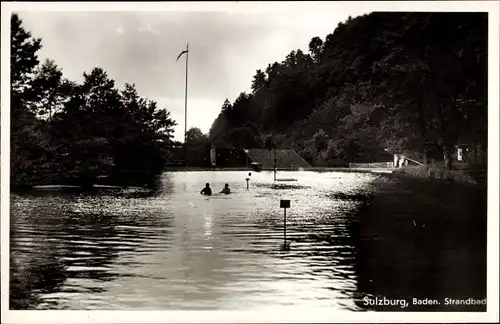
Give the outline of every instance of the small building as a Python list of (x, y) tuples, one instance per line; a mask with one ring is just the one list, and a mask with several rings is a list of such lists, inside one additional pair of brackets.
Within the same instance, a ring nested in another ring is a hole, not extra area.
[(226, 147), (219, 148), (212, 146), (209, 155), (215, 156), (215, 167), (221, 168), (228, 167), (246, 167), (254, 169), (270, 170), (274, 169), (274, 159), (276, 156), (276, 167), (279, 169), (284, 169), (295, 170), (299, 168), (308, 168), (310, 166), (298, 153), (291, 149), (278, 149), (274, 150), (260, 149), (249, 149), (245, 150), (241, 149), (226, 148)]
[(481, 144), (477, 144), (464, 142), (460, 143), (455, 146), (455, 151), (453, 155), (453, 160), (457, 162), (457, 164), (461, 164), (465, 166), (469, 166), (486, 165), (487, 159), (486, 151)]
[(215, 148), (215, 161), (216, 167), (246, 167), (246, 155), (244, 151), (240, 149), (226, 148)]
[(310, 164), (303, 159), (295, 150), (291, 149), (278, 149), (274, 150), (260, 149), (249, 149), (248, 152), (249, 163), (257, 163), (261, 166), (263, 170), (270, 170), (274, 169), (274, 159), (276, 156), (276, 167), (279, 169), (285, 169), (294, 170), (300, 168), (309, 168)]

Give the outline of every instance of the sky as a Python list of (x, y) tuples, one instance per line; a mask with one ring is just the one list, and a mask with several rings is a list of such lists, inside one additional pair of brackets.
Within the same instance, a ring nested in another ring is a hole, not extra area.
[(306, 52), (310, 39), (315, 36), (324, 38), (335, 29), (339, 22), (369, 12), (355, 6), (337, 5), (326, 11), (323, 7), (300, 11), (270, 11), (248, 12), (219, 9), (215, 11), (180, 11), (86, 11), (17, 11), (25, 27), (33, 36), (42, 38), (43, 47), (38, 54), (41, 63), (47, 58), (54, 59), (57, 65), (63, 69), (64, 77), (76, 81), (83, 81), (83, 71), (88, 72), (95, 67), (102, 67), (116, 83), (117, 88), (122, 89), (125, 83), (135, 84), (140, 95), (158, 102), (159, 107), (169, 110), (173, 119), (177, 122), (174, 135), (176, 140), (183, 141), (184, 127), (185, 55), (176, 62), (177, 55), (189, 45), (187, 126), (200, 128), (206, 134), (217, 116), (226, 97), (233, 102), (241, 92), (249, 92), (252, 78), (257, 69), (265, 69), (269, 63), (281, 62), (289, 52), (299, 48)]

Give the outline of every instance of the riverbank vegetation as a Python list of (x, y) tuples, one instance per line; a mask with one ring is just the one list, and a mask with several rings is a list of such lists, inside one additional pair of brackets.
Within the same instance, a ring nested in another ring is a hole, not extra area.
[[(465, 143), (474, 147), (487, 148), (487, 13), (452, 13), (374, 13), (342, 21), (326, 38), (312, 37), (307, 53), (299, 49), (291, 51), (281, 62), (270, 63), (266, 68), (257, 70), (251, 81), (251, 93), (242, 93), (232, 102), (226, 99), (208, 134), (194, 128), (187, 132), (189, 166), (209, 166), (207, 149), (212, 143), (225, 148), (293, 148), (314, 167), (347, 167), (350, 163), (392, 161), (391, 153), (403, 154), (425, 164), (433, 160), (442, 164), (449, 175), (457, 143)], [(63, 78), (63, 72), (54, 61), (39, 62), (37, 55), (43, 40), (32, 37), (24, 28), (18, 16), (14, 14), (11, 21), (11, 180), (13, 186), (54, 183), (63, 184), (91, 184), (97, 177), (135, 173), (140, 183), (142, 178), (162, 171), (167, 160), (178, 162), (186, 157), (170, 156), (180, 151), (182, 144), (172, 142), (173, 122), (168, 111), (138, 94), (132, 83), (119, 90), (104, 69), (97, 67), (83, 74), (83, 81), (79, 83)]]
[(446, 169), (450, 170), (456, 143), (465, 142), (487, 148), (487, 13), (384, 13), (378, 12), (350, 19), (339, 24), (335, 30), (324, 38), (317, 37), (311, 38), (307, 54), (299, 49), (291, 51), (281, 62), (270, 63), (265, 69), (256, 71), (251, 84), (252, 92), (240, 94), (234, 102), (225, 101), (209, 132), (210, 141), (238, 148), (293, 148), (314, 166), (345, 166), (350, 162), (392, 161), (384, 149), (391, 153), (404, 154), (424, 163), (433, 159), (443, 162)]
[(174, 122), (167, 110), (158, 107), (156, 102), (140, 97), (133, 84), (126, 84), (123, 90), (117, 90), (114, 82), (102, 68), (98, 67), (83, 73), (83, 82), (79, 83), (63, 78), (63, 72), (52, 59), (40, 63), (37, 54), (42, 46), (42, 40), (31, 36), (30, 32), (25, 30), (18, 15), (13, 14), (11, 20), (11, 187), (20, 187), (38, 184), (67, 184), (92, 185), (98, 177), (109, 176), (121, 177), (125, 174), (138, 174), (141, 182), (151, 175), (162, 171), (169, 147), (172, 142)]
[(394, 170), (395, 175), (415, 177), (416, 178), (435, 180), (445, 180), (453, 182), (468, 184), (481, 185), (485, 186), (487, 182), (486, 174), (485, 170), (477, 169), (448, 170), (441, 164), (431, 164), (420, 166), (407, 166)]

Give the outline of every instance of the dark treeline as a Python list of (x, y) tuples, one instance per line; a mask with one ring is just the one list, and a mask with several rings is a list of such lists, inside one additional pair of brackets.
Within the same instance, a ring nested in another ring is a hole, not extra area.
[(116, 176), (121, 177), (125, 174), (145, 174), (149, 176), (161, 172), (168, 157), (175, 122), (171, 119), (169, 111), (158, 108), (156, 102), (140, 97), (133, 85), (127, 83), (122, 91), (116, 90), (114, 82), (103, 69), (97, 67), (88, 73), (83, 73), (84, 81), (80, 84), (63, 78), (62, 70), (51, 60), (40, 63), (36, 54), (42, 46), (42, 40), (33, 37), (22, 26), (22, 22), (16, 13), (11, 16), (11, 184), (15, 187), (52, 183), (88, 185), (94, 183), (99, 176)]
[(386, 148), (392, 153), (404, 153), (425, 162), (430, 155), (438, 156), (448, 168), (454, 145), (463, 140), (486, 146), (487, 118), (487, 13), (372, 13), (340, 23), (336, 29), (324, 39), (317, 37), (311, 39), (308, 53), (298, 50), (291, 51), (281, 63), (269, 64), (265, 70), (258, 70), (252, 79), (252, 93), (241, 93), (233, 103), (226, 100), (219, 115), (213, 123), (208, 136), (208, 141), (237, 148), (293, 148), (314, 165), (340, 165), (349, 162), (368, 162), (376, 160)]

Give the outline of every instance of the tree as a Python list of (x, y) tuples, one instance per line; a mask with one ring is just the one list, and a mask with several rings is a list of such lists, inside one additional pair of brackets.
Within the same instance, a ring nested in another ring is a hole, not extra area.
[(83, 178), (93, 178), (98, 177), (99, 173), (109, 171), (112, 167), (115, 153), (113, 148), (120, 140), (123, 135), (123, 129), (118, 126), (123, 116), (118, 89), (114, 88), (114, 80), (108, 78), (107, 73), (101, 68), (95, 68), (89, 73), (83, 72), (84, 80), (82, 85), (83, 99), (83, 105), (81, 108), (81, 115), (85, 116), (77, 121), (75, 128), (79, 134), (78, 139), (74, 144), (75, 148), (75, 152), (78, 156), (82, 166), (81, 170)]
[(256, 122), (260, 132), (294, 139), (294, 147), (302, 153), (314, 151), (314, 135), (321, 129), (329, 138), (328, 158), (362, 161), (377, 159), (386, 148), (392, 153), (404, 153), (424, 160), (433, 147), (439, 150), (447, 168), (451, 168), (451, 157), (454, 145), (463, 138), (473, 143), (486, 145), (487, 123), (487, 15), (480, 13), (372, 13), (342, 21), (333, 32), (323, 39), (314, 36), (309, 43), (309, 55), (293, 49), (282, 61), (269, 64), (264, 71), (258, 70), (252, 81), (252, 95), (223, 109), (212, 128), (217, 130), (217, 136), (242, 133), (238, 130), (248, 121)]
[(187, 132), (186, 137), (188, 144), (195, 143), (204, 142), (208, 141), (208, 137), (204, 134), (203, 133), (200, 129), (196, 127), (191, 127)]
[(232, 128), (227, 134), (224, 138), (227, 142), (231, 143), (233, 147), (241, 149), (256, 148), (261, 148), (260, 134), (256, 125), (252, 123), (246, 123), (240, 127)]
[(243, 92), (237, 97), (232, 105), (232, 109), (231, 113), (229, 113), (228, 117), (230, 121), (232, 126), (238, 127), (244, 124), (250, 118), (249, 113), (250, 105), (252, 98), (252, 96)]
[[(485, 63), (487, 24), (486, 16), (481, 14), (453, 13), (445, 13), (425, 14), (409, 14), (404, 17), (405, 28), (398, 33), (383, 34), (383, 43), (391, 45), (391, 51), (376, 64), (378, 73), (377, 77), (383, 80), (378, 87), (377, 102), (400, 108), (392, 110), (391, 118), (394, 124), (405, 125), (409, 139), (416, 133), (420, 139), (419, 147), (425, 149), (430, 144), (434, 145), (440, 150), (447, 169), (451, 169), (451, 154), (454, 146), (460, 137), (467, 136), (472, 125), (484, 130), (486, 123), (486, 78), (487, 72)], [(415, 150), (415, 142), (412, 146), (405, 145), (407, 150)], [(485, 137), (485, 131), (479, 136), (471, 136), (476, 138)], [(471, 119), (467, 112), (471, 112), (476, 115)], [(417, 40), (413, 38), (416, 34), (420, 35)]]
[(320, 153), (328, 148), (328, 141), (329, 139), (325, 132), (321, 129), (313, 135), (313, 139), (315, 146), (316, 151), (319, 153)]
[(84, 82), (80, 84), (64, 79), (62, 71), (53, 60), (46, 60), (42, 65), (38, 65), (37, 51), (41, 48), (41, 40), (32, 38), (30, 33), (23, 29), (21, 20), (15, 13), (11, 18), (12, 29), (11, 40), (11, 132), (12, 136), (11, 155), (11, 179), (13, 186), (27, 186), (42, 182), (57, 182), (61, 183), (74, 182), (84, 186), (93, 184), (97, 176), (104, 174), (118, 174), (131, 171), (155, 174), (162, 171), (169, 149), (172, 145), (173, 127), (177, 124), (171, 119), (169, 110), (159, 108), (156, 102), (140, 97), (133, 85), (127, 84), (122, 92), (117, 91), (114, 82), (102, 68), (95, 68), (89, 73), (84, 73)]
[(233, 109), (232, 105), (228, 99), (226, 98), (222, 106), (221, 111), (222, 114), (229, 114), (232, 110)]
[(210, 141), (213, 141), (221, 136), (230, 125), (228, 116), (232, 113), (232, 106), (229, 100), (226, 98), (221, 108), (221, 111), (218, 116), (214, 121), (209, 131), (209, 137)]
[(208, 136), (203, 133), (200, 129), (196, 127), (191, 127), (187, 132), (187, 146), (189, 161), (189, 165), (200, 166), (209, 166), (210, 162), (209, 157), (210, 143), (208, 139)]
[(265, 148), (269, 151), (276, 149), (278, 146), (274, 137), (272, 136), (266, 136), (264, 139), (264, 144)]
[(313, 37), (310, 42), (309, 45), (309, 51), (315, 63), (319, 62), (321, 58), (321, 56), (323, 52), (323, 42), (321, 38), (319, 37)]
[(47, 59), (43, 64), (36, 69), (30, 92), (33, 104), (31, 110), (36, 113), (39, 118), (51, 120), (54, 114), (61, 110), (64, 103), (68, 100), (74, 85), (68, 80), (62, 78), (63, 73), (53, 60)]
[(32, 73), (39, 62), (37, 53), (42, 47), (40, 38), (33, 38), (30, 32), (26, 31), (22, 26), (22, 21), (17, 14), (13, 13), (11, 17), (11, 93), (15, 95), (22, 93), (25, 88), (28, 87), (32, 78)]
[(251, 87), (252, 91), (253, 94), (257, 93), (260, 90), (265, 88), (267, 83), (267, 81), (266, 74), (260, 69), (256, 71), (256, 73), (253, 78)]
[(173, 128), (176, 124), (170, 117), (170, 112), (165, 109), (158, 108), (156, 102), (140, 97), (136, 89), (134, 84), (126, 84), (124, 90), (120, 92), (121, 110), (121, 114), (116, 114), (121, 117), (117, 132), (115, 133), (120, 136), (114, 139), (115, 155), (115, 165), (118, 172), (126, 171), (141, 172), (147, 171), (153, 173), (161, 172), (170, 152), (172, 146)]
[(29, 91), (31, 87), (32, 75), (36, 66), (39, 63), (37, 53), (41, 47), (41, 39), (31, 37), (31, 34), (22, 27), (22, 22), (16, 13), (11, 16), (11, 57), (10, 61), (11, 69), (11, 108), (11, 182), (13, 186), (22, 185), (26, 185), (33, 181), (40, 179), (41, 175), (36, 171), (37, 167), (46, 164), (46, 159), (45, 150), (47, 139), (39, 123), (37, 122), (35, 114), (30, 109), (30, 101)]

